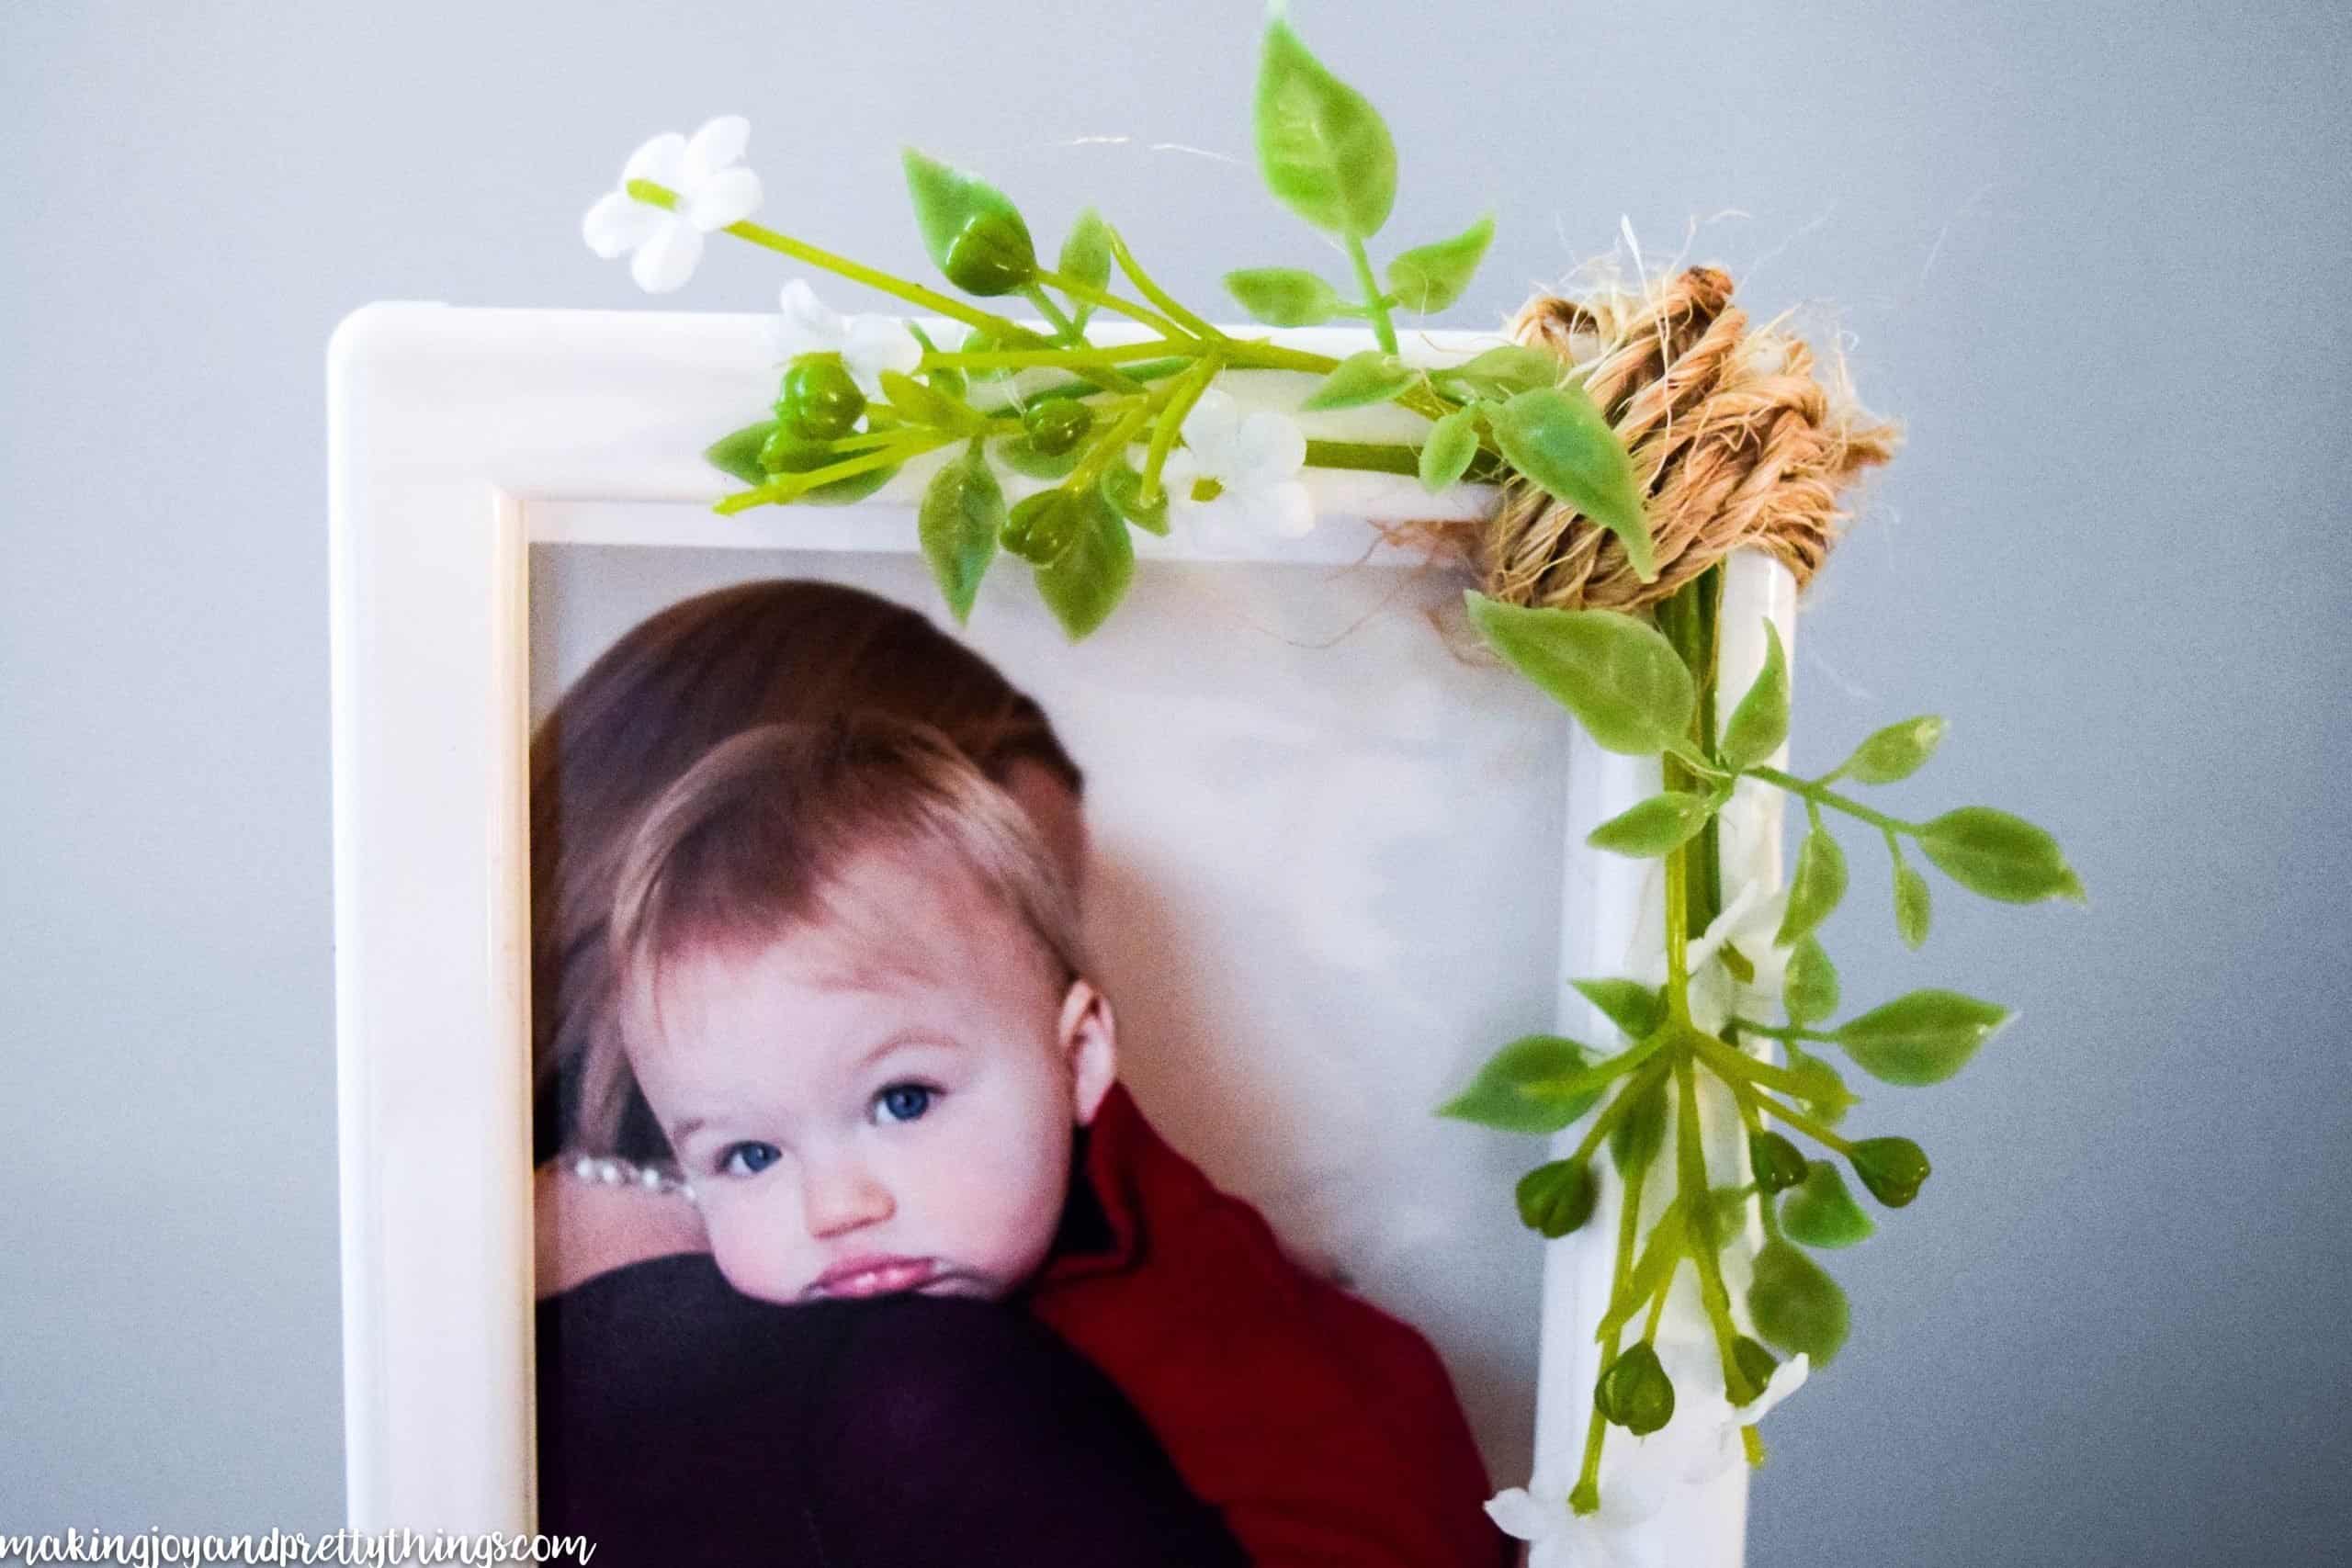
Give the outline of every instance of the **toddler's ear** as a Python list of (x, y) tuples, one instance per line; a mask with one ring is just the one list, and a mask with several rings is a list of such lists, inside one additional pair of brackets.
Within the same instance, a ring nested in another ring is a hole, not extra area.
[(1057, 1044), (1071, 1073), (1074, 1120), (1079, 1126), (1091, 1123), (1116, 1075), (1115, 1021), (1109, 1000), (1086, 979), (1075, 979), (1065, 998), (1058, 1023)]

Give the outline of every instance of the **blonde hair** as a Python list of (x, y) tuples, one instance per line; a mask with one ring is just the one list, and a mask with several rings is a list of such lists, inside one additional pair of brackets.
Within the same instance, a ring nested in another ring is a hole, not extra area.
[(843, 895), (850, 868), (878, 853), (926, 870), (965, 871), (1027, 930), (1065, 986), (1085, 971), (1074, 890), (1026, 811), (933, 728), (870, 712), (841, 716), (821, 724), (776, 724), (748, 730), (713, 750), (652, 804), (624, 855), (609, 924), (610, 959), (625, 1034), (637, 1019), (658, 1020), (658, 994), (662, 966), (693, 952), (745, 952), (800, 929), (820, 926), (888, 966), (893, 932), (924, 911), (874, 910)]
[(607, 928), (621, 860), (647, 807), (712, 748), (748, 728), (775, 722), (818, 722), (845, 712), (882, 712), (932, 726), (992, 780), (1006, 784), (1023, 762), (1038, 765), (1080, 797), (1084, 780), (1040, 707), (982, 657), (912, 609), (856, 588), (812, 580), (764, 580), (717, 590), (673, 604), (628, 630), (569, 688), (533, 736), (530, 771), (535, 1164), (567, 1150), (658, 1160), (670, 1153), (619, 1047)]

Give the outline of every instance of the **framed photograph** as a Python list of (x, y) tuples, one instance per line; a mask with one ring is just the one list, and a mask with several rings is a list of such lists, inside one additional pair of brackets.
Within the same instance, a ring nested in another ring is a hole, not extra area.
[[(1495, 1485), (1513, 1484), (1582, 1442), (1610, 1264), (1606, 1235), (1543, 1241), (1507, 1200), (1536, 1145), (1433, 1113), (1510, 1038), (1606, 1028), (1568, 981), (1617, 972), (1658, 926), (1657, 865), (1588, 850), (1584, 833), (1658, 788), (1656, 764), (1601, 751), (1537, 690), (1483, 654), (1463, 622), (1464, 573), (1442, 535), (1482, 517), (1493, 495), (1462, 488), (1432, 499), (1411, 475), (1313, 472), (1317, 526), (1299, 538), (1139, 537), (1133, 591), (1105, 627), (1073, 647), (1022, 571), (992, 573), (963, 626), (942, 604), (918, 547), (913, 508), (931, 468), (919, 463), (857, 504), (711, 513), (727, 482), (700, 453), (774, 397), (775, 367), (752, 316), (515, 310), (372, 305), (342, 324), (330, 352), (336, 954), (348, 1486), (355, 1528), (527, 1530), (536, 1513), (535, 1244), (550, 1190), (615, 1176), (534, 1143), (533, 865), (532, 736), (633, 627), (714, 595), (769, 583), (792, 604), (883, 606), (969, 652), (1034, 705), (1083, 778), (1081, 936), (1093, 980), (1116, 1021), (1116, 1082), (1169, 1147), (1263, 1219), (1290, 1262), (1419, 1332), (1441, 1359)], [(1765, 619), (1793, 647), (1794, 587), (1781, 566), (1745, 553), (1730, 563), (1722, 682), (1741, 691), (1762, 665)], [(1725, 862), (1778, 876), (1774, 800), (1740, 798), (1724, 815)], [(1657, 1527), (1692, 1542), (1739, 1539), (1746, 1467), (1717, 1482), (1707, 1506)], [(1414, 417), (1392, 406), (1303, 417), (1316, 439), (1373, 438)], [(1408, 340), (1407, 358), (1458, 360), (1502, 340), (1442, 332)], [(1295, 408), (1303, 376), (1237, 376), (1236, 397)], [(1364, 334), (1320, 328), (1275, 335), (1326, 354), (1363, 347)], [(650, 1192), (672, 1173), (631, 1165)]]

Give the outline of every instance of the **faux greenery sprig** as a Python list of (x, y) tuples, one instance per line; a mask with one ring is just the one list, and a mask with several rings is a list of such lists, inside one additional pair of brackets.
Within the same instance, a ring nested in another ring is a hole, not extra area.
[[(872, 494), (912, 460), (944, 452), (920, 502), (919, 541), (944, 601), (961, 622), (1001, 552), (1021, 558), (1073, 640), (1102, 625), (1132, 581), (1132, 529), (1224, 526), (1292, 534), (1313, 525), (1300, 471), (1308, 466), (1416, 474), (1430, 491), (1516, 474), (1614, 535), (1643, 581), (1657, 577), (1640, 480), (1577, 370), (1544, 350), (1503, 344), (1451, 367), (1408, 367), (1398, 352), (1395, 313), (1439, 311), (1462, 297), (1493, 238), (1492, 215), (1374, 266), (1369, 251), (1395, 205), (1397, 155), (1381, 116), (1306, 49), (1276, 9), (1265, 31), (1253, 110), (1257, 161), (1270, 192), (1349, 256), (1351, 285), (1279, 265), (1230, 271), (1225, 286), (1253, 320), (1280, 329), (1363, 320), (1377, 346), (1340, 359), (1224, 332), (1160, 287), (1114, 225), (1090, 208), (1077, 216), (1050, 267), (1012, 199), (990, 184), (909, 148), (902, 161), (918, 231), (950, 294), (751, 221), (763, 187), (740, 163), (749, 127), (733, 117), (646, 142), (583, 222), (586, 241), (657, 294), (684, 285), (711, 232), (724, 232), (961, 326), (951, 348), (901, 319), (836, 316), (797, 278), (782, 292), (782, 372), (772, 412), (713, 444), (708, 460), (749, 487), (717, 503), (723, 514), (767, 504), (850, 502)], [(1488, 1506), (1512, 1533), (1538, 1540), (1593, 1525), (1606, 1430), (1698, 1432), (1699, 1452), (1762, 1456), (1752, 1423), (1844, 1343), (1849, 1307), (1836, 1281), (1801, 1249), (1852, 1246), (1875, 1227), (1846, 1187), (1839, 1162), (1885, 1207), (1908, 1204), (1930, 1172), (1924, 1152), (1905, 1136), (1849, 1139), (1837, 1130), (1858, 1100), (1820, 1046), (1883, 1082), (1917, 1086), (1950, 1077), (2013, 1015), (1954, 990), (1918, 990), (1840, 1021), (1838, 973), (1815, 933), (1847, 892), (1848, 864), (1830, 821), (1859, 823), (1888, 846), (1895, 925), (1913, 949), (1928, 934), (1930, 890), (1905, 845), (1966, 889), (2010, 903), (2084, 896), (2050, 835), (2010, 814), (1972, 806), (1916, 823), (1876, 810), (1838, 785), (1891, 784), (1923, 766), (1943, 736), (1940, 718), (1918, 717), (1872, 734), (1838, 767), (1809, 779), (1768, 765), (1789, 728), (1788, 675), (1776, 633), (1761, 673), (1723, 727), (1715, 722), (1719, 565), (1640, 617), (1607, 611), (1523, 609), (1469, 595), (1471, 620), (1502, 658), (1561, 703), (1605, 749), (1660, 760), (1664, 788), (1591, 833), (1600, 849), (1665, 861), (1664, 974), (1585, 979), (1577, 987), (1623, 1038), (1610, 1051), (1545, 1033), (1504, 1046), (1443, 1112), (1514, 1132), (1551, 1134), (1586, 1124), (1571, 1154), (1529, 1170), (1515, 1191), (1521, 1218), (1548, 1238), (1590, 1223), (1603, 1152), (1623, 1179), (1601, 1362), (1579, 1475), (1564, 1498), (1510, 1489)], [(1784, 895), (1722, 886), (1716, 818), (1743, 778), (1803, 800), (1808, 827)], [(1429, 421), (1410, 444), (1310, 441), (1286, 414), (1241, 409), (1216, 384), (1230, 371), (1312, 373), (1303, 412), (1397, 403)], [(1729, 1092), (1747, 1136), (1750, 1181), (1713, 1186), (1699, 1135), (1702, 1075)], [(1709, 1355), (1693, 1366), (1680, 1337), (1660, 1334), (1670, 1290), (1686, 1261), (1697, 1281)], [(1765, 1236), (1736, 1303), (1723, 1267), (1753, 1214)], [(1147, 328), (1143, 342), (1099, 344), (1088, 328), (1105, 315)], [(1642, 1196), (1652, 1182), (1672, 1183), (1672, 1197), (1645, 1229)], [(1014, 299), (1035, 310), (1042, 331), (979, 302)], [(1746, 1039), (1778, 1042), (1785, 1066), (1748, 1055)], [(1044, 487), (1009, 502), (1007, 477)], [(1809, 1158), (1781, 1126), (1835, 1156)]]
[[(1550, 1134), (1589, 1122), (1574, 1151), (1527, 1172), (1516, 1193), (1523, 1222), (1551, 1238), (1589, 1223), (1597, 1201), (1593, 1162), (1605, 1144), (1624, 1184), (1610, 1304), (1598, 1327), (1603, 1359), (1579, 1475), (1567, 1501), (1577, 1515), (1593, 1513), (1607, 1425), (1645, 1436), (1671, 1420), (1678, 1394), (1654, 1345), (1669, 1285), (1685, 1260), (1694, 1270), (1729, 1404), (1763, 1409), (1781, 1361), (1735, 1321), (1720, 1255), (1744, 1243), (1750, 1203), (1764, 1235), (1744, 1302), (1757, 1334), (1803, 1366), (1831, 1360), (1848, 1336), (1849, 1303), (1834, 1279), (1795, 1245), (1833, 1249), (1866, 1239), (1875, 1225), (1845, 1187), (1839, 1159), (1883, 1206), (1909, 1204), (1931, 1171), (1926, 1154), (1907, 1136), (1849, 1139), (1836, 1129), (1858, 1099), (1831, 1062), (1805, 1047), (1831, 1046), (1879, 1081), (1914, 1087), (1950, 1078), (2013, 1016), (2007, 1009), (1950, 989), (1919, 989), (1838, 1021), (1839, 976), (1815, 932), (1848, 890), (1847, 859), (1829, 825), (1832, 814), (1875, 830), (1890, 850), (1894, 917), (1902, 940), (1916, 950), (1928, 934), (1928, 885), (1905, 855), (1905, 840), (1962, 888), (2006, 903), (2086, 899), (2082, 885), (2048, 832), (2005, 811), (1969, 806), (1916, 823), (1881, 812), (1830, 786), (1845, 779), (1871, 786), (1909, 778), (1933, 755), (1946, 727), (1931, 715), (1879, 729), (1829, 773), (1805, 779), (1766, 764), (1789, 734), (1789, 681), (1778, 634), (1768, 622), (1764, 667), (1713, 739), (1718, 566), (1661, 605), (1657, 624), (1609, 610), (1518, 609), (1470, 593), (1470, 616), (1490, 647), (1576, 716), (1598, 745), (1621, 754), (1659, 757), (1667, 788), (1592, 830), (1587, 841), (1607, 852), (1665, 860), (1667, 981), (1599, 977), (1576, 985), (1623, 1037), (1611, 1051), (1546, 1034), (1507, 1044), (1442, 1112), (1510, 1131)], [(1809, 826), (1776, 916), (1760, 923), (1723, 904), (1714, 821), (1742, 778), (1782, 790), (1804, 802)], [(1713, 1186), (1699, 1136), (1697, 1082), (1702, 1074), (1723, 1084), (1747, 1129), (1752, 1182)], [(1638, 1223), (1645, 1184), (1671, 1181), (1672, 1198), (1644, 1236)], [(1719, 1018), (1698, 1015), (1694, 972), (1703, 961), (1724, 972), (1711, 997)], [(1754, 997), (1779, 1002), (1785, 1022), (1761, 1021), (1726, 1004)], [(1759, 1060), (1739, 1046), (1742, 1036), (1781, 1042), (1788, 1065)], [(1811, 1159), (1768, 1119), (1834, 1156)], [(1740, 1430), (1751, 1459), (1761, 1459), (1750, 1420)], [(1646, 1313), (1639, 1339), (1620, 1348), (1624, 1330)], [(1672, 1124), (1671, 1166), (1659, 1166)]]
[[(1253, 112), (1259, 166), (1273, 196), (1346, 250), (1357, 273), (1355, 296), (1297, 268), (1255, 267), (1229, 273), (1227, 287), (1255, 320), (1286, 328), (1351, 317), (1369, 321), (1380, 346), (1340, 359), (1226, 333), (1178, 301), (1143, 267), (1119, 231), (1091, 208), (1076, 218), (1052, 266), (1040, 258), (1027, 221), (1003, 191), (910, 148), (902, 158), (918, 231), (953, 295), (856, 262), (750, 220), (762, 188), (740, 159), (748, 128), (735, 118), (647, 142), (585, 221), (588, 243), (607, 257), (628, 252), (639, 284), (657, 293), (682, 286), (700, 255), (704, 233), (720, 231), (961, 324), (963, 340), (944, 348), (905, 322), (911, 344), (854, 364), (839, 344), (800, 348), (785, 366), (772, 415), (721, 438), (707, 456), (749, 488), (717, 503), (722, 514), (766, 504), (849, 502), (870, 495), (913, 458), (954, 447), (921, 502), (921, 542), (944, 601), (961, 621), (1001, 549), (1029, 563), (1041, 593), (1073, 639), (1094, 631), (1122, 599), (1133, 573), (1132, 528), (1168, 533), (1172, 507), (1193, 522), (1296, 532), (1313, 522), (1298, 470), (1306, 466), (1417, 474), (1430, 492), (1516, 471), (1618, 535), (1643, 578), (1655, 577), (1639, 488), (1627, 454), (1569, 367), (1544, 351), (1505, 344), (1453, 367), (1412, 367), (1399, 356), (1394, 313), (1442, 310), (1465, 290), (1493, 236), (1493, 218), (1391, 257), (1381, 287), (1367, 248), (1391, 215), (1398, 172), (1393, 137), (1367, 99), (1329, 73), (1278, 14), (1265, 32)], [(1265, 410), (1244, 416), (1215, 384), (1228, 370), (1316, 374), (1304, 412), (1398, 403), (1430, 422), (1420, 442), (1308, 441), (1287, 416)], [(1101, 314), (1128, 318), (1156, 335), (1111, 347), (1090, 340), (1087, 327)], [(973, 300), (1023, 299), (1048, 326), (1040, 333)], [(1003, 473), (1049, 484), (1008, 505)], [(804, 284), (785, 300), (788, 319), (810, 315)]]

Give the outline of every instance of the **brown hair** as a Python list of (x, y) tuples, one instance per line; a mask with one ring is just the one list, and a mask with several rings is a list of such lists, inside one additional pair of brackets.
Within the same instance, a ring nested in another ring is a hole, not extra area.
[(674, 604), (629, 630), (572, 684), (534, 733), (530, 761), (533, 976), (534, 1161), (571, 1147), (647, 1160), (667, 1156), (667, 1145), (628, 1073), (616, 1039), (606, 929), (623, 853), (644, 809), (712, 748), (744, 729), (775, 722), (816, 723), (843, 713), (875, 711), (929, 725), (999, 784), (1021, 761), (1038, 762), (1079, 795), (1084, 781), (1040, 708), (987, 660), (912, 610), (857, 589), (813, 581), (763, 581), (723, 589)]
[(904, 924), (921, 911), (868, 908), (845, 886), (853, 868), (879, 855), (927, 875), (966, 874), (1026, 928), (1064, 984), (1084, 973), (1074, 892), (1037, 828), (1022, 807), (931, 727), (870, 712), (840, 716), (819, 725), (768, 725), (739, 734), (708, 752), (647, 810), (622, 862), (608, 937), (622, 1033), (634, 1040), (640, 1021), (659, 1026), (660, 971), (669, 963), (696, 951), (745, 952), (808, 926), (820, 926), (851, 946), (857, 966), (888, 966)]

